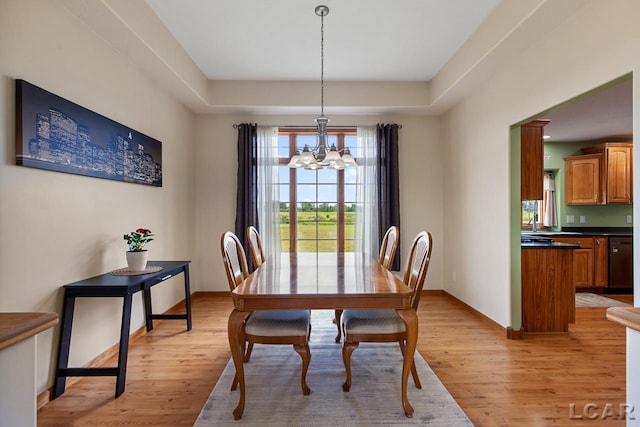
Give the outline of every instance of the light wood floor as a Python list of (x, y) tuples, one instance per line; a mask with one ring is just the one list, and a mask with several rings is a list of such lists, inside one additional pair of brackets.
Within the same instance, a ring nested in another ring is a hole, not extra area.
[[(560, 426), (599, 425), (624, 426), (624, 421), (612, 419), (611, 408), (617, 413), (619, 405), (626, 402), (625, 377), (625, 328), (605, 319), (605, 308), (577, 308), (577, 324), (571, 325), (569, 335), (528, 336), (522, 340), (506, 340), (504, 331), (447, 295), (426, 295), (421, 299), (419, 351), (474, 424), (480, 426)], [(226, 332), (228, 315), (233, 307), (230, 298), (197, 295), (193, 301), (193, 330), (186, 333), (183, 321), (156, 321), (154, 330), (134, 341), (130, 346), (126, 390), (118, 399), (114, 399), (115, 377), (85, 377), (69, 387), (62, 396), (44, 406), (38, 413), (38, 426), (135, 425), (173, 426), (192, 425), (230, 357)], [(584, 420), (583, 407), (592, 403), (589, 415), (598, 416), (597, 420)], [(613, 297), (631, 303), (631, 297)], [(114, 366), (116, 362), (112, 358), (106, 365)]]

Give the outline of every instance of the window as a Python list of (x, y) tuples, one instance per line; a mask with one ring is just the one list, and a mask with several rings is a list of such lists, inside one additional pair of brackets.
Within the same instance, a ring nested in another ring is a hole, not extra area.
[[(292, 169), (286, 166), (297, 148), (302, 148), (306, 144), (312, 147), (316, 146), (316, 129), (287, 129), (279, 128), (278, 145), (279, 169), (278, 178), (280, 209), (280, 218), (281, 248), (282, 252), (328, 252), (343, 251), (348, 252), (354, 250), (356, 197), (356, 168), (351, 167), (343, 170), (336, 170), (325, 168), (317, 170), (306, 170), (302, 168)], [(348, 146), (353, 156), (357, 158), (357, 136), (356, 129), (328, 130), (328, 146), (334, 144), (340, 150)]]
[(522, 228), (530, 228), (533, 226), (534, 216), (535, 214), (535, 222), (540, 226), (540, 221), (542, 217), (542, 202), (537, 200), (526, 200), (522, 202), (522, 210), (521, 214), (522, 220)]

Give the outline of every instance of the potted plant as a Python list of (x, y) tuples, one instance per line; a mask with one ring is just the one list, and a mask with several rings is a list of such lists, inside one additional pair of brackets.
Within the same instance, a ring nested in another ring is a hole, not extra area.
[(138, 228), (138, 229), (128, 234), (124, 234), (123, 238), (127, 242), (129, 250), (126, 255), (127, 259), (128, 269), (131, 271), (141, 271), (145, 270), (148, 258), (148, 252), (144, 248), (146, 244), (154, 240), (151, 230), (143, 228)]

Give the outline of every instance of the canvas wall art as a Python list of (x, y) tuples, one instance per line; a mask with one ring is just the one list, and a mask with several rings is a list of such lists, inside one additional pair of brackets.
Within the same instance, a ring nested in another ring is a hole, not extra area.
[(16, 80), (16, 164), (36, 168), (161, 187), (162, 183), (162, 143), (157, 140), (36, 86), (24, 80)]

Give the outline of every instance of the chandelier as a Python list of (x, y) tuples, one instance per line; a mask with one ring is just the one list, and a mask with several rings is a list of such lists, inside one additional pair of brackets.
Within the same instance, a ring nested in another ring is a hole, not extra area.
[[(307, 144), (303, 149), (297, 149), (295, 154), (290, 160), (288, 165), (290, 168), (319, 169), (326, 167), (339, 170), (352, 165), (358, 165), (348, 149), (338, 150), (334, 143), (327, 149), (327, 137), (326, 128), (330, 120), (324, 114), (324, 18), (329, 12), (329, 8), (324, 5), (320, 5), (315, 8), (315, 12), (321, 19), (321, 115), (315, 119), (317, 127), (317, 147), (311, 147)], [(343, 151), (342, 155), (339, 153)]]

